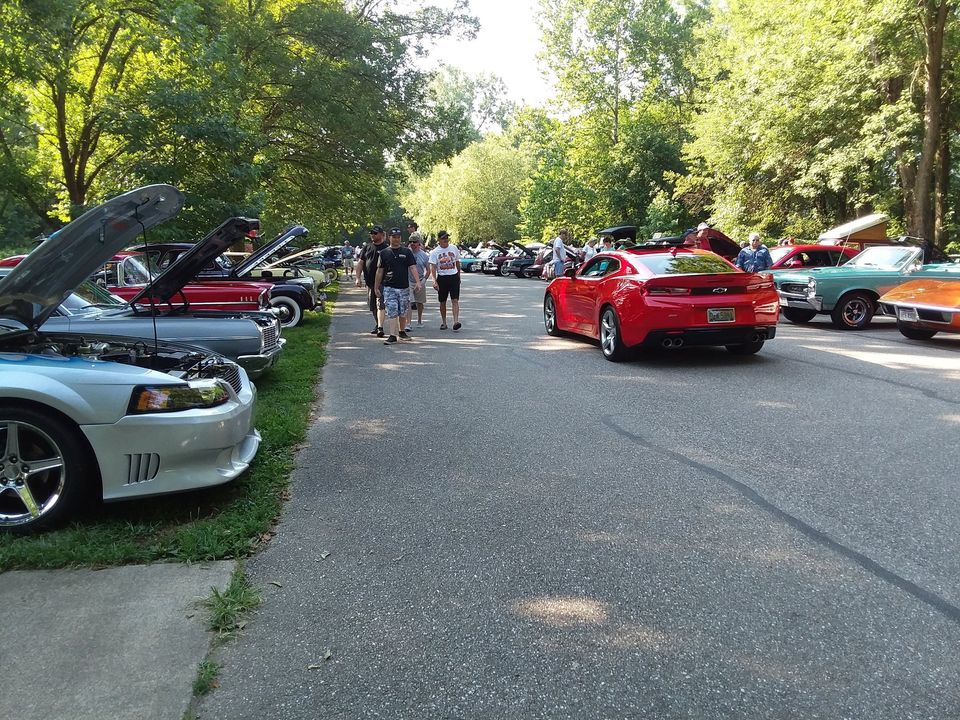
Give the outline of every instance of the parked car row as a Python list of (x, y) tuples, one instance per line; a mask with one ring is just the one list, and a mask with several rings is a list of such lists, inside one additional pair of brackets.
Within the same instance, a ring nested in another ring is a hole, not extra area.
[[(261, 442), (252, 420), (256, 391), (251, 381), (276, 364), (285, 344), (280, 326), (323, 300), (312, 277), (294, 270), (273, 276), (264, 250), (235, 267), (221, 257), (229, 246), (260, 226), (257, 220), (232, 217), (197, 244), (130, 245), (141, 240), (149, 229), (177, 215), (185, 197), (171, 185), (152, 185), (122, 194), (85, 213), (42, 243), (31, 254), (0, 260), (0, 531), (31, 532), (59, 524), (92, 499), (108, 501), (162, 494), (226, 483), (246, 470)], [(282, 246), (307, 232), (295, 225), (263, 247)], [(282, 299), (297, 298), (297, 311), (286, 316)]]

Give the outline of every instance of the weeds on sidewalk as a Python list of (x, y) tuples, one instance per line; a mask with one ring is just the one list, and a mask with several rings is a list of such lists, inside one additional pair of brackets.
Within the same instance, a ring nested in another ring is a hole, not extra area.
[(218, 686), (217, 677), (222, 666), (213, 661), (205, 660), (199, 663), (197, 677), (193, 684), (193, 692), (195, 696), (202, 696), (207, 694)]
[(220, 639), (229, 639), (243, 627), (242, 617), (261, 603), (261, 597), (258, 591), (252, 586), (247, 578), (242, 564), (238, 564), (231, 576), (229, 584), (223, 592), (214, 587), (210, 596), (200, 603), (209, 612), (209, 629), (217, 633)]
[(314, 396), (313, 387), (325, 359), (332, 305), (336, 297), (336, 287), (328, 289), (327, 313), (306, 313), (301, 326), (283, 331), (288, 342), (278, 364), (257, 381), (258, 397), (254, 421), (264, 440), (250, 470), (232, 483), (211, 489), (156, 498), (104, 505), (96, 513), (60, 530), (27, 537), (0, 535), (0, 570), (86, 566), (100, 567), (165, 560), (202, 561), (245, 557), (270, 536), (270, 529), (281, 509), (297, 445), (304, 438)]

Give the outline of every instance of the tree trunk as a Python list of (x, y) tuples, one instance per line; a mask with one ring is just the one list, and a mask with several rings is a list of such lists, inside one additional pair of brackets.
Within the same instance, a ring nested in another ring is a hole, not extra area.
[(921, 14), (926, 50), (925, 64), (924, 129), (913, 194), (913, 208), (909, 230), (911, 235), (925, 240), (933, 238), (933, 209), (931, 199), (934, 177), (935, 160), (940, 140), (943, 107), (942, 94), (943, 54), (944, 31), (948, 8), (948, 0), (922, 0)]
[[(949, 207), (950, 165), (951, 161), (950, 130), (947, 122), (943, 122), (941, 129), (940, 138), (936, 161), (935, 175), (934, 218), (934, 241), (937, 246), (944, 247), (950, 242), (949, 233), (947, 227), (947, 215)], [(949, 98), (944, 101), (943, 118), (950, 118)]]

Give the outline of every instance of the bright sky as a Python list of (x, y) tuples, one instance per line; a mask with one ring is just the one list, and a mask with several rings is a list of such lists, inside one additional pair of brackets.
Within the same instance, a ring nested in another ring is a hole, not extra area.
[(501, 77), (507, 85), (510, 99), (518, 104), (545, 105), (552, 94), (549, 83), (540, 75), (536, 56), (541, 49), (540, 34), (535, 18), (539, 10), (537, 0), (470, 0), (471, 13), (479, 19), (481, 27), (475, 40), (469, 42), (452, 39), (440, 42), (431, 52), (429, 64), (440, 62), (458, 67), (469, 74), (492, 73)]

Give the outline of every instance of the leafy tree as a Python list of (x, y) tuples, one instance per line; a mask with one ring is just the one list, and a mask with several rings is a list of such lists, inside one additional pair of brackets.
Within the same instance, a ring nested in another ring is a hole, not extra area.
[(518, 206), (522, 186), (532, 170), (532, 159), (524, 148), (515, 146), (506, 136), (491, 135), (478, 142), (472, 144), (447, 164), (438, 164), (428, 175), (414, 180), (401, 199), (403, 205), (424, 231), (432, 233), (447, 228), (458, 242), (471, 243), (492, 240), (516, 240), (519, 220)]

